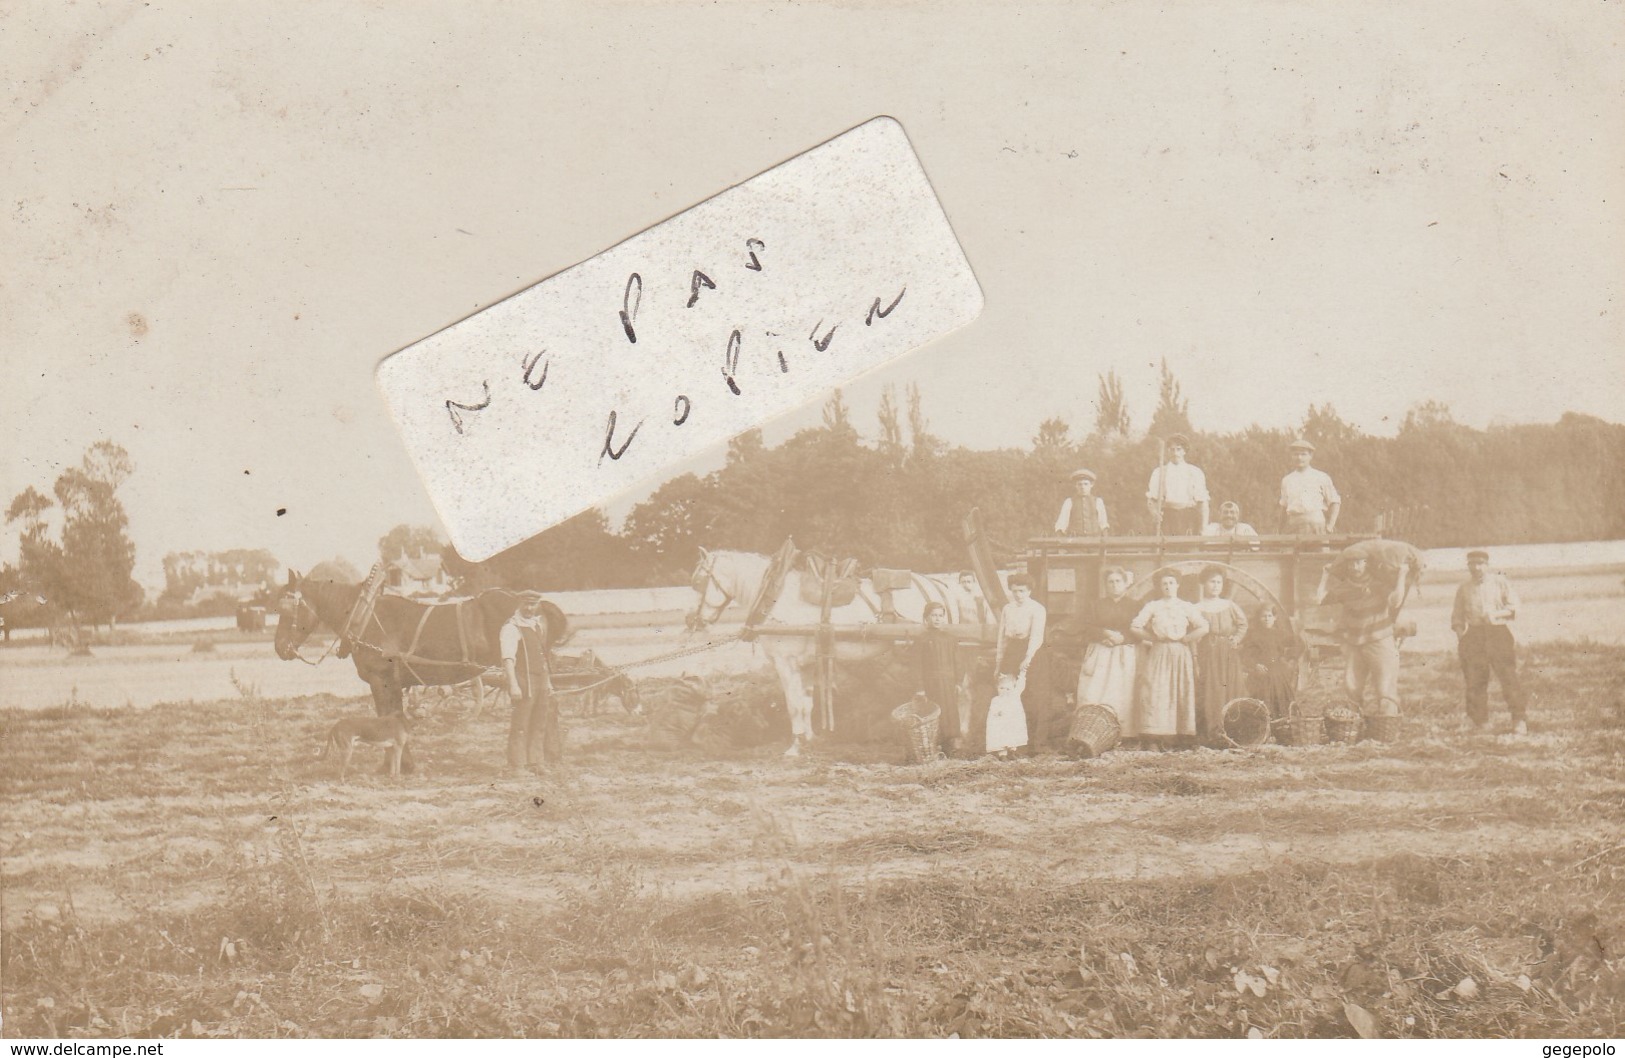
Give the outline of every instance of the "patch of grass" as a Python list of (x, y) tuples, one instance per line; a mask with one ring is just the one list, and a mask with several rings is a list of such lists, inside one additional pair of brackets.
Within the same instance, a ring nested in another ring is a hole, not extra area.
[(419, 720), (420, 774), (394, 782), (369, 773), (342, 787), (311, 756), (334, 718), (371, 713), (363, 699), (268, 700), (245, 684), (234, 700), (129, 710), (0, 713), (8, 756), (0, 797), (19, 838), (8, 847), (2, 1007), (12, 1033), (55, 1036), (901, 1036), (1331, 1036), (1352, 1034), (1351, 1003), (1388, 1036), (1591, 1036), (1617, 1033), (1625, 1002), (1616, 951), (1625, 949), (1625, 727), (1608, 726), (1625, 651), (1539, 648), (1528, 661), (1537, 734), (1523, 740), (1456, 736), (1460, 681), (1448, 657), (1407, 658), (1404, 690), (1424, 737), (1394, 745), (1181, 753), (898, 766), (893, 744), (844, 747), (790, 761), (769, 750), (722, 759), (650, 752), (620, 719), (569, 720), (568, 767), (543, 779), (500, 777), (506, 717), (436, 713)]
[(916, 832), (892, 830), (843, 841), (831, 851), (839, 860), (861, 862), (865, 860), (905, 854), (929, 856), (950, 855), (981, 849), (1008, 847), (1009, 843), (1001, 838), (981, 831), (962, 828), (950, 828), (936, 831)]
[[(1282, 1037), (1352, 1035), (1344, 1004), (1366, 1009), (1385, 1036), (1606, 1036), (1625, 1014), (1625, 974), (1602, 954), (1625, 939), (1625, 915), (1612, 898), (1625, 856), (1562, 869), (1525, 857), (1472, 860), (1404, 855), (1339, 869), (1275, 864), (1267, 871), (1202, 883), (1048, 885), (1021, 871), (855, 885), (787, 869), (775, 882), (743, 892), (678, 900), (607, 860), (552, 913), (538, 914), (429, 888), (386, 887), (352, 898), (311, 895), (296, 861), (262, 866), (218, 907), (101, 930), (81, 925), (70, 912), (55, 922), (30, 921), (14, 932), (6, 954), (7, 1018), (23, 1034), (278, 1035), (577, 1035), (1242, 1036), (1251, 1028)], [(59, 985), (89, 976), (98, 987), (66, 992)], [(1471, 976), (1472, 999), (1456, 989)]]

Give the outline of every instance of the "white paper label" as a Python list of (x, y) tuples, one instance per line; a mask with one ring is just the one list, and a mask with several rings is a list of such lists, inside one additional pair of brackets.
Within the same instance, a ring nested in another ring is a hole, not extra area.
[(851, 379), (971, 321), (983, 308), (982, 292), (899, 123), (878, 117), (388, 357), (378, 368), (378, 384), (455, 546), (465, 558), (479, 562), (625, 490), (657, 478), (703, 450), (828, 393)]

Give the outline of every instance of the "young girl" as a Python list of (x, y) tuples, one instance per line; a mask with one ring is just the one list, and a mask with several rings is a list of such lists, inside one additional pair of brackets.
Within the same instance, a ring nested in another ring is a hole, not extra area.
[(998, 692), (990, 704), (986, 728), (986, 750), (1004, 760), (1011, 760), (1011, 750), (1023, 748), (1027, 742), (1026, 718), (1021, 699), (1022, 682), (1017, 678), (1001, 672), (998, 676)]
[(1282, 621), (1274, 604), (1267, 604), (1260, 613), (1260, 623), (1249, 631), (1242, 645), (1243, 663), (1248, 675), (1249, 694), (1267, 704), (1274, 719), (1289, 716), (1297, 687), (1299, 657), (1305, 647), (1287, 624)]
[(939, 734), (942, 751), (949, 756), (956, 755), (964, 732), (965, 717), (960, 708), (961, 688), (964, 678), (959, 661), (959, 645), (957, 639), (947, 628), (947, 612), (944, 604), (933, 602), (926, 607), (924, 615), (926, 629), (915, 643), (921, 688), (927, 698), (940, 709)]

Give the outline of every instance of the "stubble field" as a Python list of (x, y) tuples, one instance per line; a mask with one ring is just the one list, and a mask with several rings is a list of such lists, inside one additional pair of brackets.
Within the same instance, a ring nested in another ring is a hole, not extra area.
[(370, 713), (370, 701), (324, 695), (268, 701), (246, 684), (230, 699), (120, 711), (77, 706), (0, 713), (4, 815), (4, 1034), (15, 1036), (715, 1036), (833, 1035), (988, 1036), (1616, 1036), (1625, 998), (1625, 649), (1583, 641), (1526, 651), (1524, 669), (1534, 700), (1530, 737), (1458, 734), (1460, 675), (1448, 653), (1406, 657), (1407, 740), (1397, 744), (1107, 755), (1101, 760), (949, 761), (906, 767), (892, 745), (830, 746), (792, 761), (776, 750), (656, 749), (645, 722), (620, 714), (567, 718), (567, 767), (544, 778), (503, 775), (506, 713), (442, 705), (415, 722), (417, 773), (394, 780), (377, 774), (378, 750), (360, 752), (346, 784), (314, 752), (334, 719)]

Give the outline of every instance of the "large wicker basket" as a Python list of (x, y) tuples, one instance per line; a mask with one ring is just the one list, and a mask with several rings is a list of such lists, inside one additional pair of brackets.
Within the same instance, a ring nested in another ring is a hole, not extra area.
[(900, 705), (892, 711), (891, 718), (898, 723), (902, 732), (907, 763), (918, 764), (936, 760), (939, 754), (938, 739), (941, 709), (922, 695)]
[(1274, 721), (1271, 729), (1278, 742), (1285, 745), (1298, 747), (1323, 744), (1326, 740), (1325, 720), (1319, 716), (1300, 716)]
[(1395, 715), (1369, 715), (1364, 718), (1364, 734), (1366, 738), (1381, 742), (1395, 742), (1400, 740), (1401, 734), (1402, 717)]
[(1330, 742), (1343, 743), (1357, 742), (1361, 734), (1362, 720), (1358, 713), (1344, 709), (1335, 709), (1327, 712), (1324, 718), (1327, 738)]
[(1269, 739), (1272, 728), (1270, 713), (1264, 702), (1253, 698), (1238, 698), (1229, 702), (1223, 711), (1221, 729), (1216, 733), (1224, 746), (1237, 748), (1261, 745)]
[(1073, 718), (1069, 732), (1069, 740), (1078, 746), (1082, 756), (1089, 757), (1099, 756), (1117, 745), (1121, 736), (1121, 727), (1117, 715), (1111, 710), (1098, 705), (1080, 705)]

